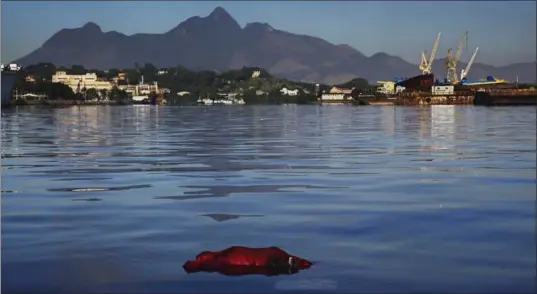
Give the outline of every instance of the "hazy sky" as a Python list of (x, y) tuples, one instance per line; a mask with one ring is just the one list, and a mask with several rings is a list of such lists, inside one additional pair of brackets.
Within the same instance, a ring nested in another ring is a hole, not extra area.
[(174, 27), (191, 16), (206, 16), (217, 6), (224, 7), (242, 26), (250, 22), (267, 22), (277, 29), (320, 37), (335, 44), (348, 44), (369, 56), (377, 52), (384, 52), (401, 57), (415, 63), (419, 62), (420, 53), (424, 50), (430, 52), (437, 33), (441, 31), (443, 35), (437, 57), (444, 57), (449, 47), (456, 48), (465, 30), (469, 30), (468, 52), (464, 52), (461, 59), (467, 60), (477, 45), (481, 48), (476, 61), (496, 65), (502, 65), (518, 62), (536, 61), (536, 1), (517, 2), (509, 1), (459, 1), (445, 2), (421, 1), (411, 2), (397, 1), (357, 2), (257, 1), (214, 2), (204, 1), (194, 2), (172, 1), (161, 2), (151, 1), (61, 1), (57, 2), (1, 1), (1, 61), (5, 63), (25, 55), (37, 48), (60, 29), (79, 27), (90, 21), (97, 23), (105, 32), (113, 30), (127, 34), (142, 33), (162, 33)]

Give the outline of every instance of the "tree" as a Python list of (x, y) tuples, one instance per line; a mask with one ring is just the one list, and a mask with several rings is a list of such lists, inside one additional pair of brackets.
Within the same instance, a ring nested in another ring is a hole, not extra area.
[(124, 70), (126, 77), (127, 80), (129, 84), (137, 84), (140, 82), (141, 78), (141, 77), (140, 73), (136, 70), (131, 69), (128, 69)]
[(107, 97), (108, 91), (104, 89), (101, 89), (100, 92), (100, 96), (101, 100), (105, 100)]
[(75, 99), (75, 96), (73, 91), (69, 86), (59, 83), (44, 82), (40, 82), (35, 84), (34, 91), (38, 93), (46, 93), (50, 100), (59, 99), (64, 99), (68, 100)]
[(94, 69), (87, 71), (90, 72), (95, 73), (98, 78), (106, 78), (106, 74), (105, 71)]
[(367, 89), (371, 87), (366, 79), (362, 78), (355, 78), (345, 83), (338, 85), (337, 86), (337, 87), (348, 88)]
[(23, 69), (24, 76), (30, 75), (34, 76), (37, 81), (42, 81), (44, 80), (49, 81), (51, 80), (53, 75), (58, 69), (51, 63), (39, 63), (35, 65), (30, 65), (27, 67), (23, 68)]
[(87, 73), (87, 71), (84, 66), (80, 65), (72, 65), (69, 71), (69, 74), (78, 75), (83, 75)]
[(86, 90), (86, 99), (91, 100), (98, 99), (99, 95), (97, 90), (95, 88), (91, 88)]
[(110, 100), (115, 101), (120, 101), (124, 100), (128, 98), (128, 94), (123, 90), (122, 90), (117, 87), (113, 87), (110, 92), (109, 94)]
[(115, 69), (109, 69), (106, 73), (105, 77), (107, 80), (111, 80), (116, 77), (117, 77), (120, 72), (120, 70), (113, 68)]
[(158, 69), (152, 64), (148, 63), (147, 62), (142, 70), (141, 68), (141, 73), (144, 77), (144, 81), (148, 83), (152, 83), (157, 80), (157, 71)]

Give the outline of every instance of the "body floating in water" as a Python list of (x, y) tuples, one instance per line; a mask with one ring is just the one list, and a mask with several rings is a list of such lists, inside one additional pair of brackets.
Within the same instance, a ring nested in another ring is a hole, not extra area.
[(271, 276), (297, 273), (301, 270), (308, 269), (313, 264), (305, 259), (292, 255), (277, 247), (253, 248), (238, 246), (234, 246), (224, 250), (215, 252), (207, 251), (202, 252), (196, 256), (196, 260), (186, 262), (183, 267), (187, 273), (204, 272), (217, 272), (226, 275), (232, 275), (236, 276), (243, 275), (264, 275)]

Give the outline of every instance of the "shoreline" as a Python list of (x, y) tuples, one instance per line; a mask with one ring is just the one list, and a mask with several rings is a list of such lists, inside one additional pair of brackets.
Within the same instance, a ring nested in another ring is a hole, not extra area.
[[(487, 105), (479, 104), (410, 104), (402, 105), (391, 102), (379, 102), (365, 105), (361, 105), (357, 103), (319, 103), (297, 104), (291, 104), (294, 105), (314, 105), (328, 107), (344, 106), (363, 107), (363, 106), (370, 107), (408, 107), (413, 108), (417, 107), (419, 108), (435, 106), (452, 106), (467, 107), (471, 106), (484, 107), (504, 107), (508, 106), (525, 107), (536, 107), (536, 104), (514, 104), (510, 103), (502, 104), (491, 104)], [(64, 103), (35, 103), (17, 104), (13, 103), (8, 106), (4, 106), (0, 109), (8, 109), (16, 107), (46, 107), (50, 108), (78, 106), (121, 106), (144, 105), (150, 106), (152, 104), (130, 103), (123, 103), (113, 102), (109, 103), (97, 102), (80, 103), (78, 100), (77, 103), (72, 103), (68, 102)], [(266, 104), (254, 103), (256, 104), (236, 105), (209, 105), (187, 104), (166, 104), (167, 106), (176, 107), (181, 107), (185, 106), (194, 107), (226, 107), (249, 106), (261, 106), (291, 105), (289, 103), (283, 104)], [(165, 105), (156, 105), (160, 107)]]

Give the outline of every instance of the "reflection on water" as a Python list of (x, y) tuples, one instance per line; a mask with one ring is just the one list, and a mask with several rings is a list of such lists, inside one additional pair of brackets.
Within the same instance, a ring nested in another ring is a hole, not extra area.
[[(96, 106), (56, 108), (20, 107), (2, 111), (2, 290), (24, 292), (209, 292), (231, 292), (317, 290), (336, 292), (436, 291), (440, 288), (447, 292), (474, 291), (529, 292), (535, 288), (535, 164), (536, 160), (535, 113), (534, 108), (424, 107), (281, 106), (213, 107)], [(233, 245), (256, 247), (276, 246), (318, 262), (319, 266), (292, 276), (233, 278), (207, 273), (187, 276), (181, 265), (201, 250), (215, 250)]]
[(202, 215), (213, 219), (214, 220), (218, 222), (221, 222), (230, 220), (237, 219), (241, 217), (261, 217), (264, 215), (244, 215), (228, 214), (224, 214), (216, 213), (214, 214), (206, 214)]
[(431, 138), (433, 141), (434, 147), (438, 150), (444, 150), (453, 148), (452, 143), (454, 139), (456, 133), (455, 129), (455, 120), (456, 106), (452, 105), (440, 105), (438, 106), (434, 106), (430, 108), (431, 114)]

